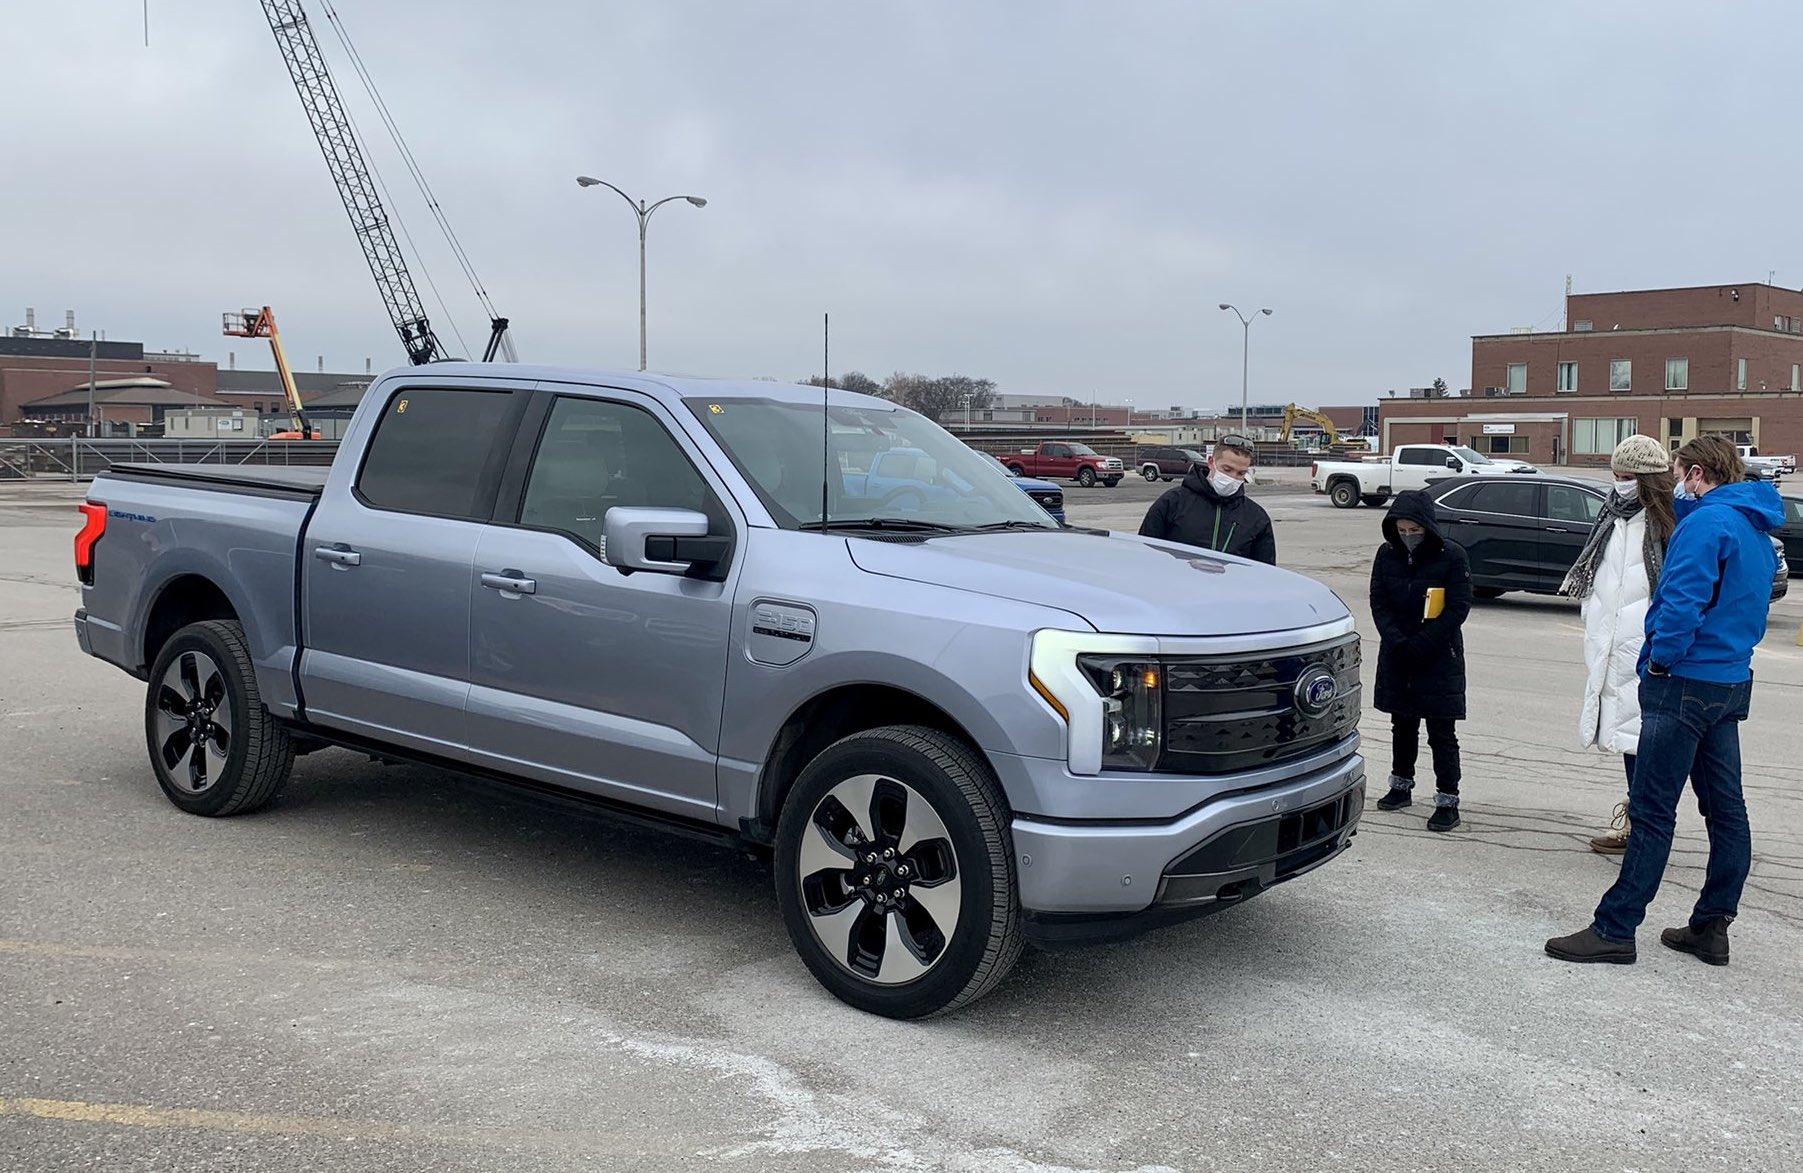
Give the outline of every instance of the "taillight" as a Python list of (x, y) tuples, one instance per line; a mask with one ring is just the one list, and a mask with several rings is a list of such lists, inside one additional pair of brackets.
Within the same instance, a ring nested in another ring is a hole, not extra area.
[(84, 522), (74, 541), (75, 564), (79, 581), (84, 585), (92, 585), (94, 579), (93, 562), (94, 547), (105, 532), (108, 512), (106, 504), (97, 502), (79, 503), (78, 508), (83, 515)]
[(1313, 462), (1310, 467), (1310, 473), (1311, 479), (1318, 477), (1318, 462)]

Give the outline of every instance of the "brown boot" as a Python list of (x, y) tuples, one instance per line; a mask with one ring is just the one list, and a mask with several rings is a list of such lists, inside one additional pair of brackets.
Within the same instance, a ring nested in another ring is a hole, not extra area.
[(1617, 855), (1625, 853), (1629, 831), (1629, 821), (1626, 803), (1620, 803), (1615, 809), (1611, 822), (1610, 830), (1589, 840), (1590, 849), (1598, 854)]
[(1550, 939), (1545, 944), (1546, 953), (1561, 960), (1577, 963), (1633, 964), (1636, 960), (1636, 948), (1633, 942), (1614, 942), (1600, 936), (1591, 927), (1569, 935)]
[(1691, 954), (1710, 965), (1725, 966), (1729, 964), (1730, 952), (1728, 934), (1729, 918), (1716, 917), (1699, 924), (1662, 930), (1661, 942), (1669, 948)]

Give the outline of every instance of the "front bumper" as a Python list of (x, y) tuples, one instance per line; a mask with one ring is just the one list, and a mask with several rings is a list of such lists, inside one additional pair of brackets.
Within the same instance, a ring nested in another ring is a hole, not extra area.
[(1365, 767), (1363, 757), (1355, 754), (1292, 780), (1215, 798), (1170, 821), (1068, 822), (1016, 817), (1012, 825), (1022, 906), (1027, 918), (1029, 936), (1039, 940), (1119, 936), (1145, 926), (1131, 923), (1136, 914), (1166, 919), (1197, 914), (1238, 903), (1270, 887), (1320, 866), (1345, 849), (1356, 832), (1364, 803)]

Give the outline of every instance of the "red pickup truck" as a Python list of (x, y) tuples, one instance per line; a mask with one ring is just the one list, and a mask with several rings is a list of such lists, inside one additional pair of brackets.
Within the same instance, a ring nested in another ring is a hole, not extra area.
[(1036, 449), (1029, 449), (1001, 458), (1015, 476), (1071, 479), (1086, 488), (1099, 482), (1111, 488), (1117, 485), (1125, 475), (1123, 460), (1115, 457), (1103, 457), (1081, 442), (1046, 441), (1040, 443)]

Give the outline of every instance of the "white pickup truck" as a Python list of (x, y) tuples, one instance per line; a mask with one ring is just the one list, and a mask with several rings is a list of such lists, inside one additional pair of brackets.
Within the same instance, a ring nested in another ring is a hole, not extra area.
[(1796, 470), (1796, 457), (1792, 455), (1761, 455), (1757, 447), (1750, 445), (1737, 445), (1736, 450), (1751, 473), (1763, 479), (1776, 479), (1781, 476), (1794, 474)]
[(1419, 444), (1398, 446), (1390, 457), (1353, 461), (1322, 461), (1311, 464), (1311, 485), (1316, 493), (1325, 493), (1336, 507), (1352, 508), (1361, 503), (1381, 507), (1395, 493), (1425, 488), (1429, 480), (1455, 476), (1484, 476), (1538, 471), (1534, 466), (1517, 461), (1498, 461), (1465, 446)]

